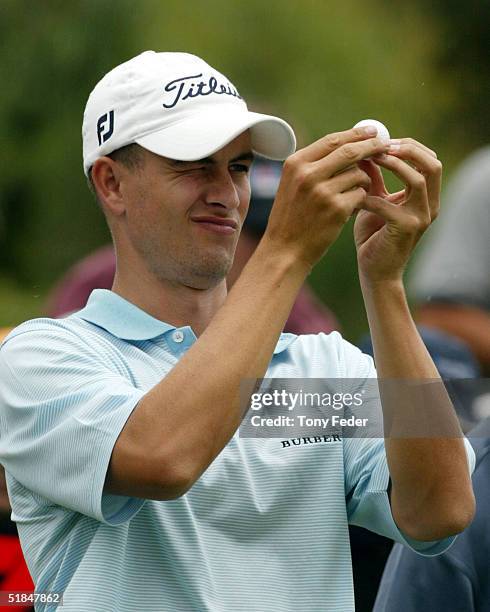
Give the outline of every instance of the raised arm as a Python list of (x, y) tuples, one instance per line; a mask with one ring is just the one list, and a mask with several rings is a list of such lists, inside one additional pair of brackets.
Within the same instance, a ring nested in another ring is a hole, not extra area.
[(328, 136), (297, 152), (285, 162), (282, 180), (264, 237), (232, 289), (225, 303), (193, 346), (164, 379), (142, 398), (128, 420), (115, 445), (108, 472), (106, 490), (113, 493), (160, 499), (175, 498), (188, 490), (225, 446), (239, 426), (243, 415), (240, 403), (240, 384), (245, 380), (263, 377), (282, 329), (298, 291), (312, 267), (334, 241), (355, 209), (362, 205), (370, 180), (367, 174), (356, 166), (356, 162), (368, 156), (386, 151), (387, 147), (362, 128)]
[[(387, 437), (385, 443), (389, 469), (392, 482), (391, 503), (393, 516), (397, 524), (408, 536), (421, 540), (435, 540), (460, 532), (471, 522), (475, 507), (467, 459), (462, 434), (452, 405), (437, 371), (418, 333), (409, 311), (402, 279), (404, 269), (416, 243), (438, 213), (441, 176), (441, 165), (433, 152), (412, 139), (404, 139), (387, 154), (376, 159), (377, 163), (395, 173), (406, 185), (405, 191), (391, 196), (385, 191), (380, 172), (370, 161), (366, 167), (373, 179), (372, 190), (356, 220), (355, 228), (360, 280), (371, 332), (383, 406)], [(392, 384), (391, 393), (382, 392)], [(411, 421), (407, 418), (410, 411), (415, 416)], [(396, 394), (395, 381), (399, 381)]]

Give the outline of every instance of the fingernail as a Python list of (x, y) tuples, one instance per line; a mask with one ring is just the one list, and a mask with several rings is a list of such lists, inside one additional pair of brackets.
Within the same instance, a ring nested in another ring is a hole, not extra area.
[(376, 127), (371, 125), (363, 128), (365, 134), (368, 135), (372, 136), (376, 135), (378, 131)]
[(398, 151), (399, 151), (401, 144), (401, 140), (399, 139), (390, 139), (388, 143), (389, 147), (388, 152), (390, 153), (394, 153)]

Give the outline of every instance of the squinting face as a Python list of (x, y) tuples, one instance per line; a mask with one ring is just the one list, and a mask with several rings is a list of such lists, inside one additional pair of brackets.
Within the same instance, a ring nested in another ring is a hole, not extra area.
[(124, 182), (124, 197), (127, 203), (125, 220), (127, 236), (134, 250), (143, 261), (146, 269), (157, 279), (199, 289), (205, 289), (214, 286), (224, 278), (231, 266), (240, 231), (248, 209), (250, 195), (249, 172), (252, 161), (251, 145), (249, 132), (245, 132), (209, 158), (194, 162), (178, 162), (144, 151), (144, 163), (142, 168), (128, 173)]

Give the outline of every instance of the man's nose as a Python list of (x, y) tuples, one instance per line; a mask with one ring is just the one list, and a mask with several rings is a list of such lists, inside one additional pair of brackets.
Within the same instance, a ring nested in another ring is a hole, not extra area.
[(205, 202), (209, 204), (219, 204), (229, 209), (238, 208), (240, 204), (240, 200), (237, 187), (229, 170), (216, 170), (209, 176), (209, 182), (206, 188)]

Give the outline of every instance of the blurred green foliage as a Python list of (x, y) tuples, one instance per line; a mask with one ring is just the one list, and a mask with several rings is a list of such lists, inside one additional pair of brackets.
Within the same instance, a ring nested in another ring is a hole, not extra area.
[[(463, 115), (464, 97), (456, 75), (439, 61), (445, 46), (446, 22), (421, 4), (390, 4), (382, 0), (328, 3), (317, 0), (250, 0), (246, 3), (215, 0), (196, 2), (145, 0), (137, 4), (128, 0), (84, 0), (31, 2), (27, 0), (3, 0), (0, 9), (0, 72), (3, 84), (0, 105), (1, 139), (0, 168), (0, 325), (10, 325), (43, 313), (46, 295), (53, 282), (76, 260), (110, 239), (105, 223), (86, 186), (81, 164), (81, 122), (85, 102), (92, 87), (111, 67), (146, 49), (187, 51), (200, 55), (232, 79), (253, 109), (280, 114), (296, 128), (301, 146), (331, 131), (346, 129), (362, 118), (377, 117), (388, 125), (393, 136), (412, 136), (436, 149), (449, 170), (476, 142), (480, 118)], [(355, 340), (367, 327), (358, 286), (351, 223), (309, 279), (318, 293), (337, 313), (347, 338)], [(468, 123), (469, 129), (447, 130), (453, 125)]]
[[(487, 143), (490, 139), (490, 125), (488, 119), (488, 101), (490, 94), (490, 3), (486, 0), (467, 0), (463, 3), (459, 0), (415, 0), (416, 10), (422, 11), (426, 19), (437, 24), (437, 41), (431, 57), (432, 70), (441, 74), (447, 75), (454, 93), (454, 101), (449, 109), (449, 113), (440, 113), (436, 119), (436, 127), (441, 133), (445, 132), (452, 145), (468, 149)], [(393, 13), (399, 14), (399, 6), (389, 0), (384, 1)]]

